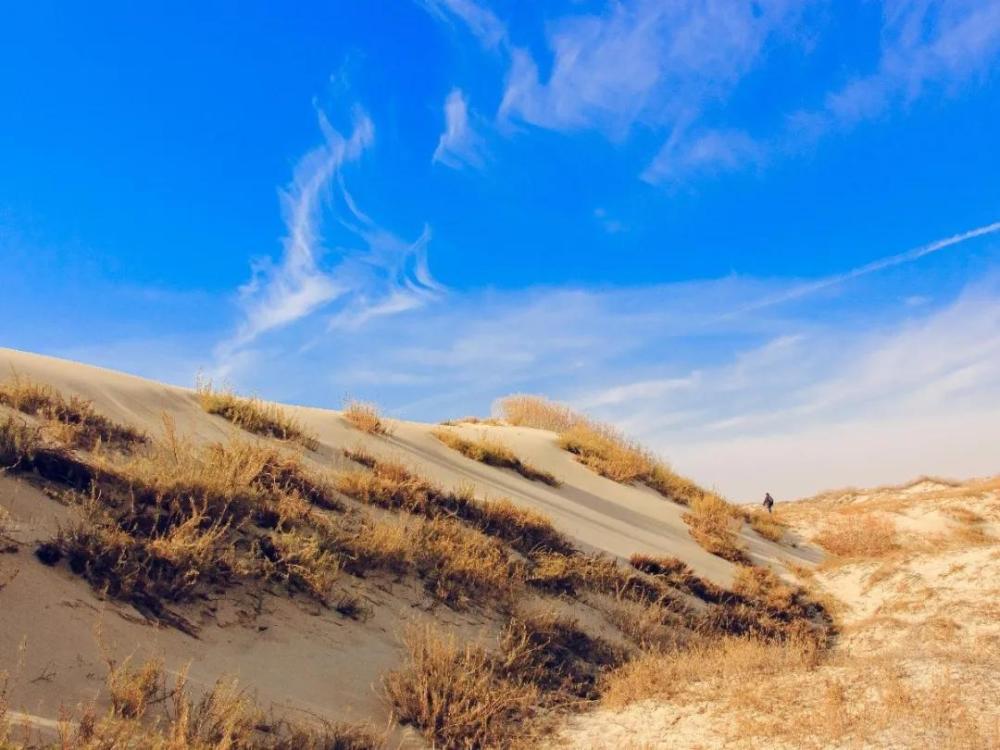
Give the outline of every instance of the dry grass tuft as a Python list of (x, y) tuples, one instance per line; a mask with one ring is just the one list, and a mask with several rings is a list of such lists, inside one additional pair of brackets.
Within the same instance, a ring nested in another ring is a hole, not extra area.
[(461, 523), (443, 518), (436, 518), (421, 525), (414, 542), (416, 567), (431, 593), (440, 600), (456, 607), (466, 607), (470, 602), (487, 603), (503, 607), (510, 605), (523, 582), (523, 573), (520, 565), (512, 561), (501, 543)]
[(28, 381), (15, 373), (11, 380), (0, 385), (0, 403), (21, 412), (46, 421), (58, 438), (73, 448), (92, 450), (100, 444), (120, 450), (128, 450), (149, 440), (145, 434), (131, 427), (116, 422), (98, 413), (90, 401), (74, 396), (67, 399), (51, 386)]
[(0, 424), (0, 470), (17, 470), (22, 464), (29, 465), (41, 446), (41, 437), (40, 430), (27, 424), (28, 423), (9, 414)]
[(498, 657), (503, 673), (514, 679), (536, 685), (550, 702), (562, 702), (568, 699), (596, 699), (599, 695), (597, 687), (600, 676), (606, 671), (622, 663), (625, 658), (624, 652), (602, 639), (587, 634), (574, 619), (560, 616), (553, 613), (545, 613), (524, 617), (513, 617), (500, 636)]
[(474, 416), (461, 417), (461, 418), (445, 420), (440, 423), (443, 426), (456, 426), (466, 424), (474, 424), (488, 426), (501, 426), (505, 424), (502, 420), (494, 418), (482, 418)]
[[(385, 742), (363, 727), (344, 724), (329, 724), (315, 728), (284, 721), (271, 721), (268, 716), (235, 681), (220, 680), (199, 699), (191, 698), (184, 670), (169, 685), (162, 661), (150, 660), (133, 669), (128, 660), (120, 664), (110, 663), (106, 682), (111, 704), (105, 715), (99, 715), (92, 703), (84, 708), (75, 722), (60, 721), (57, 747), (63, 750), (94, 750), (116, 748), (149, 748), (177, 750), (373, 750), (385, 747)], [(23, 750), (36, 745), (10, 743), (9, 739), (0, 747)], [(0, 727), (0, 743), (5, 739)]]
[(444, 444), (471, 459), (491, 466), (513, 470), (529, 480), (542, 482), (557, 488), (561, 484), (552, 474), (539, 469), (519, 459), (510, 448), (498, 440), (482, 437), (477, 440), (468, 440), (449, 430), (438, 429), (431, 433)]
[(756, 510), (752, 511), (746, 511), (744, 517), (754, 531), (755, 531), (761, 536), (773, 542), (781, 542), (787, 529), (787, 525), (776, 518), (773, 513), (768, 513), (764, 511)]
[(664, 579), (671, 586), (677, 589), (708, 603), (717, 604), (723, 602), (729, 594), (725, 589), (696, 575), (688, 565), (677, 558), (669, 557), (659, 557), (637, 554), (633, 554), (630, 559), (631, 565), (642, 572)]
[(847, 514), (829, 521), (814, 541), (832, 554), (845, 558), (877, 558), (882, 557), (898, 549), (895, 526), (892, 521), (882, 516), (870, 514)]
[(749, 637), (727, 638), (705, 638), (698, 642), (659, 652), (649, 652), (627, 663), (608, 675), (602, 686), (603, 702), (610, 707), (622, 707), (638, 701), (652, 699), (671, 701), (700, 686), (707, 686), (710, 691), (717, 686), (728, 686), (749, 691), (764, 678), (798, 670), (814, 670), (818, 662), (818, 651), (811, 641), (776, 643)]
[(390, 435), (392, 431), (391, 426), (382, 418), (376, 405), (371, 403), (351, 401), (345, 405), (343, 413), (344, 418), (357, 429), (372, 435)]
[(128, 457), (100, 459), (94, 468), (90, 493), (79, 497), (80, 521), (62, 528), (54, 539), (41, 545), (36, 553), (43, 562), (55, 564), (65, 557), (73, 571), (110, 596), (130, 601), (148, 616), (189, 629), (167, 609), (167, 604), (189, 600), (208, 585), (226, 586), (252, 579), (281, 584), (290, 592), (301, 591), (325, 605), (331, 604), (339, 563), (329, 539), (328, 525), (311, 508), (339, 509), (333, 490), (321, 479), (305, 469), (298, 458), (259, 444), (238, 441), (199, 448), (178, 439), (169, 428), (165, 442)]
[(453, 638), (444, 636), (429, 628), (409, 632), (406, 641), (409, 659), (402, 669), (389, 673), (384, 680), (385, 691), (400, 720), (415, 726), (438, 748), (509, 748), (516, 742), (539, 701), (539, 689), (533, 684), (509, 678), (501, 665), (482, 648), (470, 645), (460, 647)]
[(392, 510), (401, 510), (430, 519), (441, 517), (453, 517), (489, 536), (498, 538), (524, 555), (531, 555), (542, 550), (568, 552), (574, 549), (572, 543), (556, 530), (544, 516), (515, 505), (508, 500), (478, 501), (468, 489), (457, 492), (450, 492), (414, 474), (399, 461), (379, 459), (361, 450), (345, 451), (345, 455), (370, 470), (343, 473), (338, 477), (337, 489), (345, 495), (361, 502)]
[(200, 381), (197, 385), (197, 394), (200, 405), (207, 413), (221, 416), (241, 428), (254, 434), (286, 441), (294, 441), (312, 451), (318, 447), (318, 440), (283, 408), (255, 397), (242, 397), (228, 390), (216, 390), (210, 381)]
[(530, 427), (560, 433), (570, 429), (584, 418), (568, 406), (550, 401), (544, 397), (522, 394), (515, 394), (497, 400), (494, 405), (494, 412), (505, 422), (511, 425)]
[(707, 551), (729, 561), (744, 564), (751, 562), (743, 546), (738, 540), (736, 529), (743, 522), (738, 510), (717, 496), (707, 494), (691, 502), (689, 512), (685, 513), (683, 518), (690, 528), (691, 536)]

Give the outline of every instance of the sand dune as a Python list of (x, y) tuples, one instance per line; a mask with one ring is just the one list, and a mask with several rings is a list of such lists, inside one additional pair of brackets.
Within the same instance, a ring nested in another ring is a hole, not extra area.
[[(54, 499), (35, 483), (13, 476), (0, 476), (0, 507), (6, 512), (9, 553), (0, 557), (0, 580), (9, 579), (0, 593), (0, 667), (11, 674), (9, 722), (33, 726), (44, 735), (61, 713), (101, 697), (108, 659), (163, 657), (168, 673), (189, 667), (191, 685), (207, 688), (223, 675), (236, 677), (261, 703), (284, 715), (362, 722), (388, 730), (392, 744), (423, 746), (426, 741), (411, 729), (396, 726), (381, 689), (381, 677), (402, 660), (401, 635), (408, 624), (427, 620), (471, 643), (494, 637), (504, 618), (489, 609), (455, 610), (431, 604), (417, 582), (357, 579), (349, 585), (372, 612), (363, 622), (329, 615), (316, 606), (274, 596), (259, 598), (219, 591), (189, 608), (188, 617), (199, 627), (197, 639), (173, 628), (154, 625), (130, 604), (97, 594), (67, 568), (41, 566), (32, 553), (38, 544), (72, 521), (75, 511)], [(289, 405), (285, 410), (319, 439), (315, 451), (302, 451), (303, 461), (323, 472), (353, 468), (343, 450), (362, 448), (373, 456), (400, 460), (416, 473), (446, 488), (470, 487), (479, 499), (509, 498), (514, 504), (543, 513), (579, 550), (606, 553), (625, 561), (634, 553), (680, 558), (698, 575), (723, 587), (732, 584), (734, 565), (707, 552), (692, 539), (682, 516), (685, 509), (645, 487), (623, 485), (599, 476), (559, 447), (554, 433), (522, 427), (470, 424), (453, 428), (463, 436), (499, 438), (525, 461), (556, 476), (561, 485), (552, 487), (464, 457), (432, 436), (433, 425), (393, 421), (390, 435), (370, 435), (357, 430), (337, 411)], [(231, 423), (202, 409), (196, 392), (94, 367), (12, 350), (0, 350), (0, 370), (90, 401), (99, 413), (158, 437), (163, 433), (165, 419), (182, 435), (202, 445), (248, 435)], [(755, 563), (780, 567), (785, 559), (808, 565), (816, 553), (766, 541), (743, 524), (739, 532)], [(573, 610), (573, 617), (613, 639), (623, 637), (594, 612)], [(541, 603), (555, 610), (566, 604), (553, 600)]]
[(782, 663), (775, 653), (740, 654), (747, 662), (726, 669), (714, 659), (704, 659), (702, 681), (671, 691), (668, 686), (652, 686), (646, 698), (571, 718), (552, 747), (602, 749), (746, 747), (789, 748), (1000, 748), (1000, 507), (1000, 479), (961, 482), (923, 478), (903, 486), (833, 491), (779, 508), (781, 518), (805, 537), (843, 550), (817, 568), (798, 571), (813, 589), (828, 596), (840, 632), (832, 649), (822, 660)]

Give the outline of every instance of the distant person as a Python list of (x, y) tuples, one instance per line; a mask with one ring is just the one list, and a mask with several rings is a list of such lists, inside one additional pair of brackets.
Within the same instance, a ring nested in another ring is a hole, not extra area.
[(772, 496), (767, 492), (763, 501), (763, 505), (768, 512), (771, 513), (775, 502)]

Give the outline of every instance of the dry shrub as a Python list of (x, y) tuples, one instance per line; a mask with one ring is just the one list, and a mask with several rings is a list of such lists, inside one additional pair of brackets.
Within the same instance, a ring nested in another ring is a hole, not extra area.
[(169, 423), (165, 442), (130, 456), (98, 460), (94, 468), (90, 494), (79, 497), (80, 521), (60, 530), (55, 539), (41, 545), (36, 552), (42, 561), (53, 565), (65, 556), (72, 570), (112, 597), (128, 600), (150, 616), (185, 627), (166, 607), (166, 603), (187, 601), (207, 584), (230, 585), (241, 580), (258, 579), (285, 585), (290, 592), (301, 591), (327, 605), (339, 564), (333, 551), (327, 547), (328, 526), (312, 513), (310, 507), (340, 508), (327, 483), (304, 468), (299, 459), (258, 444), (236, 441), (199, 448), (176, 438)]
[(596, 421), (576, 412), (564, 405), (552, 402), (537, 396), (515, 395), (499, 400), (495, 405), (495, 410), (507, 423), (545, 429), (559, 433), (561, 447), (577, 456), (579, 461), (601, 475), (621, 483), (639, 482), (648, 486), (673, 501), (687, 505), (697, 498), (709, 493), (690, 480), (673, 472), (666, 464), (638, 443), (627, 438), (613, 426)]
[(699, 545), (709, 552), (729, 561), (749, 565), (750, 560), (733, 527), (742, 522), (737, 510), (717, 496), (707, 494), (693, 500), (688, 511), (683, 517), (690, 529), (691, 535)]
[(539, 469), (519, 459), (510, 448), (498, 440), (488, 438), (484, 436), (476, 440), (468, 440), (451, 431), (438, 429), (431, 433), (444, 444), (471, 459), (491, 466), (513, 470), (529, 480), (542, 482), (556, 488), (561, 484), (552, 474)]
[(112, 712), (117, 716), (123, 718), (137, 718), (144, 715), (152, 702), (163, 692), (161, 687), (164, 666), (162, 660), (152, 659), (145, 662), (137, 668), (132, 669), (130, 658), (119, 664), (109, 663), (109, 671), (106, 681)]
[(381, 416), (378, 408), (375, 404), (356, 401), (350, 401), (345, 405), (343, 413), (344, 418), (357, 429), (372, 435), (391, 435), (391, 427)]
[(255, 397), (242, 397), (229, 390), (216, 390), (210, 381), (199, 381), (196, 389), (199, 402), (205, 412), (223, 417), (237, 426), (251, 433), (280, 440), (296, 442), (313, 451), (319, 446), (316, 437), (305, 429), (300, 422), (279, 405), (267, 402)]
[(664, 579), (673, 587), (708, 603), (716, 604), (724, 601), (729, 594), (725, 589), (695, 574), (689, 566), (678, 558), (637, 554), (633, 554), (630, 559), (631, 565), (642, 572)]
[(542, 691), (549, 702), (560, 702), (570, 698), (595, 700), (598, 696), (597, 685), (602, 673), (624, 661), (625, 654), (603, 639), (592, 636), (582, 630), (576, 620), (551, 613), (544, 613), (523, 617), (513, 617), (500, 636), (498, 658), (503, 673), (513, 679), (534, 684)]
[(338, 476), (337, 489), (345, 495), (361, 502), (392, 510), (402, 510), (431, 519), (441, 517), (454, 517), (490, 536), (499, 538), (523, 554), (530, 555), (543, 549), (564, 552), (574, 550), (573, 545), (553, 527), (549, 520), (537, 513), (516, 506), (507, 499), (483, 502), (476, 499), (468, 488), (455, 492), (450, 492), (414, 474), (398, 461), (378, 459), (361, 450), (344, 451), (349, 458), (371, 470), (347, 472)]
[(583, 417), (567, 406), (553, 402), (542, 397), (523, 394), (516, 394), (497, 400), (494, 405), (494, 412), (509, 425), (530, 427), (560, 433), (576, 425)]
[(533, 510), (519, 506), (506, 498), (499, 498), (476, 504), (478, 512), (475, 517), (476, 525), (483, 533), (500, 538), (523, 554), (533, 556), (540, 551), (551, 551), (567, 554), (575, 551), (573, 544), (555, 528), (547, 517)]
[(32, 382), (15, 374), (10, 381), (0, 386), (0, 403), (23, 413), (45, 420), (51, 424), (56, 437), (70, 447), (91, 450), (100, 444), (122, 450), (127, 450), (148, 440), (145, 434), (129, 426), (118, 423), (98, 413), (91, 402), (76, 396), (67, 399), (49, 385)]
[(944, 514), (962, 524), (971, 525), (983, 524), (986, 520), (984, 516), (964, 506), (951, 506), (943, 510)]
[(623, 600), (612, 600), (600, 606), (608, 621), (640, 649), (657, 651), (676, 647), (688, 639), (691, 629), (690, 618), (681, 615), (655, 602)]
[(539, 701), (539, 689), (532, 684), (508, 678), (500, 664), (483, 649), (472, 645), (458, 646), (454, 640), (427, 627), (409, 632), (406, 638), (408, 660), (402, 669), (389, 673), (384, 680), (385, 691), (400, 720), (415, 726), (437, 747), (448, 749), (510, 748), (525, 730), (525, 725)]
[(0, 470), (15, 470), (31, 463), (42, 443), (40, 431), (36, 428), (29, 425), (24, 420), (8, 415), (0, 424)]
[(636, 573), (621, 566), (615, 559), (599, 554), (582, 554), (577, 552), (571, 554), (545, 553), (532, 556), (531, 563), (526, 579), (530, 585), (541, 590), (575, 597), (584, 591), (588, 591), (609, 596), (618, 601), (639, 602), (681, 615), (688, 615), (688, 609), (670, 586), (652, 577)]
[(819, 534), (814, 538), (815, 542), (834, 555), (847, 558), (877, 558), (887, 555), (898, 548), (895, 526), (888, 518), (872, 514), (848, 514), (830, 520)]
[(774, 514), (757, 510), (745, 512), (745, 518), (753, 530), (763, 537), (774, 542), (780, 542), (784, 536), (787, 526), (772, 515)]
[(488, 426), (502, 426), (505, 424), (502, 420), (494, 418), (482, 418), (474, 416), (461, 417), (461, 418), (446, 420), (439, 423), (443, 426), (456, 426), (464, 424), (474, 424)]
[[(235, 681), (220, 680), (196, 701), (188, 689), (186, 670), (181, 671), (170, 687), (161, 660), (150, 660), (133, 669), (128, 661), (118, 665), (110, 661), (107, 685), (111, 706), (104, 715), (98, 715), (93, 704), (85, 707), (76, 722), (60, 721), (58, 746), (63, 750), (101, 750), (113, 748), (147, 748), (162, 750), (373, 750), (384, 747), (384, 743), (364, 727), (342, 724), (329, 724), (315, 728), (284, 721), (271, 721), (267, 715)], [(0, 746), (25, 749), (29, 746), (8, 744)]]
[(819, 652), (811, 641), (776, 643), (753, 638), (724, 637), (702, 639), (675, 649), (648, 652), (609, 673), (602, 686), (603, 703), (610, 707), (621, 707), (642, 700), (674, 700), (700, 686), (707, 686), (709, 693), (714, 688), (751, 690), (765, 678), (797, 670), (813, 670), (818, 663)]
[(385, 570), (398, 575), (402, 575), (411, 569), (415, 552), (413, 531), (402, 524), (379, 520), (373, 521), (365, 520), (357, 530), (341, 539), (339, 544), (344, 554), (344, 568), (353, 574), (363, 576), (366, 572), (374, 570)]
[(502, 606), (511, 603), (524, 578), (519, 566), (510, 559), (503, 546), (496, 540), (458, 522), (443, 518), (436, 518), (421, 525), (414, 543), (417, 570), (435, 597), (453, 606), (464, 606), (472, 601)]

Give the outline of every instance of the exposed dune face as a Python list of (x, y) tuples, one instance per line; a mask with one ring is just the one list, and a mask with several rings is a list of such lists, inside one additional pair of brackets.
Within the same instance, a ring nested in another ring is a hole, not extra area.
[[(613, 705), (571, 719), (554, 745), (578, 748), (814, 747), (819, 748), (1000, 748), (1000, 539), (1000, 479), (955, 482), (924, 477), (906, 486), (828, 492), (818, 497), (780, 506), (777, 515), (808, 543), (824, 547), (830, 555), (817, 567), (796, 572), (813, 591), (827, 597), (839, 631), (833, 648), (820, 660), (748, 648), (706, 655), (685, 685), (646, 684), (623, 705)], [(658, 667), (667, 675), (677, 660), (666, 660)]]
[[(506, 498), (512, 506), (541, 515), (578, 561), (600, 553), (604, 561), (568, 579), (551, 568), (566, 556), (545, 556), (485, 526), (484, 553), (506, 555), (512, 575), (529, 577), (513, 581), (514, 600), (477, 601), (475, 592), (448, 598), (430, 584), (442, 572), (417, 561), (349, 575), (351, 559), (340, 561), (332, 588), (351, 601), (350, 607), (287, 591), (296, 572), (288, 562), (260, 586), (238, 570), (270, 535), (255, 528), (235, 538), (228, 579), (198, 584), (196, 594), (161, 609), (123, 588), (73, 558), (72, 541), (51, 542), (83, 519), (86, 492), (14, 466), (0, 476), (0, 533), (5, 544), (0, 560), (0, 672), (8, 673), (6, 722), (50, 737), (61, 714), (77, 716), (85, 703), (108, 704), (108, 666), (162, 658), (167, 678), (185, 671), (191, 691), (207, 690), (223, 676), (235, 677), (262, 707), (294, 720), (363, 722), (394, 746), (426, 746), (428, 734), (397, 723), (383, 687), (384, 677), (405, 662), (404, 635), (428, 625), (464, 644), (510, 643), (511, 623), (534, 615), (568, 617), (583, 636), (605, 643), (603, 662), (584, 662), (587, 670), (607, 670), (650, 638), (678, 637), (711, 621), (711, 627), (734, 627), (711, 613), (722, 606), (628, 568), (630, 555), (678, 559), (703, 587), (730, 587), (740, 566), (709, 553), (692, 538), (683, 516), (688, 509), (645, 487), (618, 483), (598, 475), (560, 447), (554, 432), (495, 424), (459, 424), (447, 430), (472, 442), (484, 439), (501, 444), (537, 475), (472, 460), (434, 435), (437, 426), (388, 420), (384, 429), (362, 430), (341, 412), (289, 405), (279, 411), (300, 426), (308, 441), (257, 437), (203, 408), (198, 392), (74, 363), (0, 349), (0, 372), (50, 387), (62, 398), (88, 400), (95, 413), (149, 436), (134, 452), (139, 457), (179, 439), (194, 456), (234, 440), (295, 456), (294, 463), (332, 487), (331, 506), (295, 507), (314, 520), (311, 533), (342, 522), (354, 530), (373, 524), (403, 547), (418, 538), (445, 554), (465, 516), (436, 519), (380, 501), (366, 504), (353, 495), (369, 475), (440, 488), (444, 503), (471, 502), (474, 510)], [(146, 464), (98, 447), (93, 455), (68, 443), (68, 456), (94, 478), (95, 503), (123, 502), (120, 473)], [(807, 567), (820, 558), (816, 551), (769, 541), (739, 520), (733, 528), (751, 563), (784, 571), (786, 563)], [(33, 428), (41, 420), (0, 402), (0, 421), (10, 417)], [(547, 714), (550, 726), (564, 709), (530, 707), (532, 715)], [(35, 553), (47, 544), (58, 551), (44, 565)], [(438, 741), (443, 746), (479, 745), (469, 738)], [(503, 598), (509, 594), (501, 579), (491, 583)], [(553, 703), (543, 683), (538, 705)], [(638, 632), (635, 617), (654, 615)], [(469, 565), (490, 566), (486, 557)]]
[[(37, 410), (0, 396), (0, 422), (18, 439), (37, 439), (40, 453), (0, 441), (0, 455), (12, 456), (0, 473), (0, 676), (0, 736), (49, 743), (61, 732), (82, 748), (80, 719), (105, 712), (141, 737), (151, 721), (177, 730), (170, 689), (184, 673), (193, 703), (222, 679), (234, 679), (262, 713), (244, 721), (236, 747), (327, 747), (302, 735), (261, 734), (269, 714), (312, 731), (342, 721), (364, 734), (335, 747), (594, 747), (989, 747), (1000, 740), (995, 707), (1000, 701), (1000, 483), (922, 479), (904, 487), (840, 491), (777, 507), (772, 518), (718, 506), (706, 529), (722, 523), (734, 536), (742, 562), (722, 558), (692, 532), (692, 510), (644, 485), (615, 482), (584, 464), (555, 432), (489, 421), (438, 426), (390, 420), (361, 404), (346, 412), (235, 401), (69, 362), (0, 349), (0, 371), (49, 388), (56, 405)], [(162, 663), (148, 709), (122, 709), (107, 674)], [(98, 547), (123, 543), (151, 532), (143, 549), (154, 567), (129, 569), (128, 552), (94, 562)], [(159, 571), (151, 589), (125, 579)], [(221, 573), (201, 564), (214, 543)], [(121, 435), (121, 445), (93, 438), (109, 430)], [(226, 746), (203, 738), (177, 748)]]

